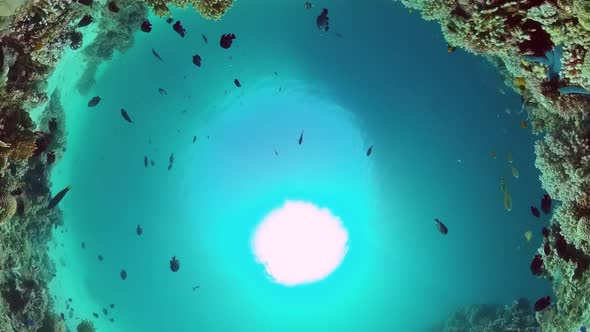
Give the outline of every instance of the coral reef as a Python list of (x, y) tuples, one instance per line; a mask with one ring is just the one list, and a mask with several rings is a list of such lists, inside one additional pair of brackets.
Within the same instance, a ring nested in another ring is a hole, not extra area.
[(171, 1), (161, 0), (148, 0), (149, 5), (157, 16), (163, 17), (169, 15), (170, 11), (168, 7), (167, 3), (181, 8), (185, 8), (191, 5), (199, 12), (201, 16), (208, 19), (219, 20), (233, 4), (235, 0), (175, 0)]
[[(81, 94), (86, 95), (94, 85), (96, 73), (101, 63), (111, 59), (116, 51), (123, 53), (132, 47), (134, 43), (134, 33), (141, 25), (148, 13), (145, 3), (140, 1), (127, 1), (119, 3), (119, 12), (115, 15), (104, 15), (98, 22), (98, 34), (92, 43), (83, 48), (82, 52), (87, 64), (84, 72), (78, 81), (77, 88)], [(80, 46), (72, 44), (72, 48)]]
[(92, 322), (87, 320), (83, 320), (77, 327), (77, 332), (94, 332), (95, 330), (94, 326)]
[(497, 67), (506, 84), (521, 96), (534, 133), (541, 134), (535, 143), (536, 166), (541, 172), (541, 184), (553, 199), (560, 201), (561, 205), (553, 212), (550, 229), (543, 230), (544, 241), (531, 263), (531, 274), (551, 279), (558, 303), (535, 314), (544, 331), (573, 331), (590, 322), (590, 306), (584, 296), (590, 287), (590, 276), (587, 270), (590, 263), (590, 33), (590, 3), (586, 0), (401, 0), (407, 7), (419, 10), (424, 19), (439, 21), (444, 38), (451, 45), (485, 57)]
[(513, 304), (509, 306), (481, 304), (468, 306), (450, 315), (441, 327), (436, 328), (437, 331), (448, 332), (485, 332), (508, 331), (533, 332), (537, 332), (539, 326), (536, 321), (528, 299), (521, 298)]

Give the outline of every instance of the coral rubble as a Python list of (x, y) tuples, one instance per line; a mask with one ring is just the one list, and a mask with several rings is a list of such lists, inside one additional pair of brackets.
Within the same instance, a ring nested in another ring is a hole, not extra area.
[(535, 134), (542, 134), (535, 143), (536, 165), (541, 172), (541, 183), (551, 197), (561, 202), (561, 206), (553, 213), (550, 230), (544, 230), (544, 242), (531, 264), (531, 272), (552, 280), (557, 299), (557, 305), (537, 313), (537, 319), (542, 325), (544, 331), (572, 331), (589, 322), (590, 310), (585, 295), (590, 287), (590, 275), (587, 270), (590, 260), (590, 178), (590, 4), (587, 0), (401, 0), (405, 6), (420, 11), (423, 19), (439, 21), (444, 38), (451, 45), (485, 57), (497, 67), (507, 83), (521, 96)]

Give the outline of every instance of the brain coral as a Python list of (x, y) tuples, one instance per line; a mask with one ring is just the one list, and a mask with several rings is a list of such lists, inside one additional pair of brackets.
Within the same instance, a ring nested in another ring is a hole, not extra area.
[(6, 192), (2, 192), (0, 195), (0, 224), (4, 223), (11, 219), (14, 215), (16, 211), (17, 207), (17, 201), (13, 196)]

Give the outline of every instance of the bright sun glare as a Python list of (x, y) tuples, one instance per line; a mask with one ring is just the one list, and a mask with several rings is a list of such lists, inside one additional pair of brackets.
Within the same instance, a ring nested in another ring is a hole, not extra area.
[(315, 282), (325, 278), (333, 272), (341, 263), (348, 249), (348, 233), (337, 216), (333, 215), (328, 209), (320, 208), (312, 203), (300, 201), (286, 201), (284, 205), (270, 212), (258, 226), (252, 240), (252, 248), (258, 262), (264, 265), (270, 278), (276, 282), (288, 286)]

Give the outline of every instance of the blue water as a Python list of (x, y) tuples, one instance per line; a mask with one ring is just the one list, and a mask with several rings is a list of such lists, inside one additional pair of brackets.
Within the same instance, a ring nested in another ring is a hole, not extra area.
[[(521, 129), (520, 98), (504, 85), (495, 69), (483, 59), (460, 51), (449, 53), (436, 23), (421, 20), (396, 2), (376, 0), (368, 4), (350, 1), (326, 1), (307, 11), (300, 1), (238, 1), (221, 21), (206, 21), (192, 11), (173, 10), (174, 18), (182, 21), (188, 35), (181, 39), (168, 24), (154, 16), (152, 33), (136, 32), (135, 47), (106, 64), (89, 96), (79, 96), (74, 88), (62, 91), (68, 131), (68, 151), (53, 175), (54, 192), (71, 183), (72, 189), (60, 205), (64, 212), (63, 234), (58, 229), (53, 254), (59, 271), (52, 285), (59, 311), (68, 297), (73, 297), (75, 312), (67, 322), (72, 329), (81, 319), (91, 319), (101, 331), (424, 331), (460, 307), (475, 303), (509, 303), (521, 296), (535, 299), (549, 292), (548, 284), (530, 275), (529, 261), (541, 242), (540, 230), (549, 220), (532, 218), (529, 209), (543, 194), (535, 167), (531, 129)], [(271, 282), (252, 256), (249, 237), (264, 215), (288, 199), (307, 200), (338, 214), (349, 233), (349, 252), (339, 268), (324, 281), (305, 286), (287, 287)], [(329, 9), (331, 32), (321, 34), (315, 26), (315, 18), (324, 6)], [(515, 204), (511, 212), (504, 210), (500, 179), (504, 175)], [(218, 47), (219, 35), (232, 32), (238, 36), (230, 50)], [(511, 150), (521, 178), (513, 179), (505, 154)], [(437, 232), (432, 218), (440, 218), (450, 228), (447, 237)], [(175, 254), (182, 261), (179, 273), (170, 272), (167, 261)], [(58, 86), (73, 86), (81, 69), (64, 65), (72, 82)], [(103, 97), (98, 107), (88, 110), (86, 103), (94, 94)], [(124, 123), (118, 110), (125, 107), (135, 124)], [(197, 68), (190, 61), (195, 52), (203, 58), (203, 68)], [(155, 168), (143, 168), (144, 155), (156, 161)], [(112, 303), (116, 305), (105, 318), (100, 310)], [(170, 153), (176, 157), (172, 170), (166, 170)], [(151, 54), (153, 47), (165, 60), (159, 63)], [(530, 244), (523, 237), (528, 229), (535, 234)], [(296, 144), (301, 130), (305, 130), (305, 144)], [(145, 229), (141, 238), (134, 233), (138, 223)], [(123, 282), (118, 274), (124, 268), (129, 276)], [(373, 154), (367, 158), (364, 151), (373, 143)], [(242, 89), (232, 85), (236, 77), (242, 82)], [(200, 33), (208, 35), (209, 43), (204, 45)], [(157, 88), (165, 88), (167, 96), (160, 95)], [(490, 158), (490, 151), (497, 151), (497, 159)]]

